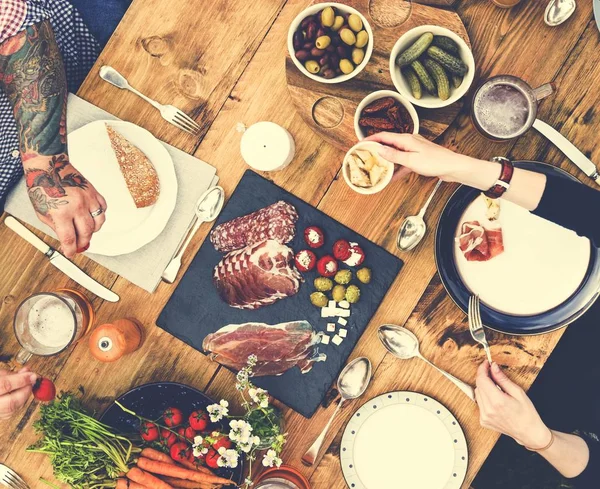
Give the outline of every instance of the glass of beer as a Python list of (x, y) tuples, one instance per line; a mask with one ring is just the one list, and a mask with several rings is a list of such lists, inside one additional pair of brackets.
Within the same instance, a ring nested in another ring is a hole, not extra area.
[(13, 360), (18, 364), (25, 364), (33, 355), (46, 356), (52, 356), (60, 353), (79, 340), (88, 330), (93, 320), (93, 310), (91, 304), (86, 297), (75, 291), (67, 289), (60, 289), (54, 293), (46, 292), (32, 295), (21, 303), (15, 314), (13, 323), (15, 335), (21, 346), (21, 349)]
[(475, 92), (471, 106), (471, 120), (478, 131), (487, 138), (497, 141), (510, 140), (523, 134), (533, 125), (537, 116), (538, 101), (554, 92), (553, 84), (547, 83), (533, 90), (525, 81), (510, 75), (502, 75), (488, 79)]

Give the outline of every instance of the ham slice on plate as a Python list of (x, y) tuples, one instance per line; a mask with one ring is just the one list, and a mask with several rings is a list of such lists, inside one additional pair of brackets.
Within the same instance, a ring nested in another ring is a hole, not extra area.
[(461, 233), (456, 239), (461, 250), (467, 261), (474, 261), (485, 262), (499, 255), (504, 251), (502, 231), (501, 228), (487, 229), (482, 226), (478, 221), (470, 221), (462, 224)]

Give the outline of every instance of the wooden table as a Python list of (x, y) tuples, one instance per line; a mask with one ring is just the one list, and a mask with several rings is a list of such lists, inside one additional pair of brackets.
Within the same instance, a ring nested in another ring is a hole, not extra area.
[[(240, 156), (238, 122), (248, 125), (261, 120), (271, 120), (288, 128), (295, 138), (297, 151), (293, 165), (270, 176), (275, 182), (395, 254), (395, 234), (403, 217), (415, 213), (435, 182), (412, 175), (375, 196), (361, 196), (350, 190), (338, 174), (343, 153), (322, 142), (297, 116), (289, 100), (284, 73), (287, 28), (291, 20), (310, 2), (306, 0), (213, 0), (194, 7), (192, 2), (157, 0), (135, 0), (78, 94), (87, 100), (152, 132), (155, 136), (215, 165), (227, 195), (231, 195), (246, 167)], [(541, 20), (546, 1), (526, 1), (511, 10), (501, 10), (486, 0), (462, 0), (455, 6), (464, 21), (473, 44), (479, 79), (503, 72), (521, 76), (534, 87), (552, 80), (557, 83), (557, 93), (541, 104), (539, 116), (566, 135), (593, 160), (600, 161), (600, 148), (597, 144), (599, 93), (594, 84), (600, 77), (599, 35), (592, 14), (592, 2), (580, 2), (573, 18), (564, 27), (548, 28)], [(365, 399), (393, 389), (418, 390), (435, 397), (453, 411), (465, 429), (470, 451), (469, 471), (463, 487), (468, 487), (497, 440), (497, 435), (479, 427), (477, 406), (420, 360), (398, 362), (381, 347), (376, 336), (377, 325), (387, 322), (408, 326), (422, 340), (423, 354), (461, 379), (473, 384), (477, 367), (483, 359), (483, 351), (471, 342), (464, 315), (447, 296), (436, 273), (433, 256), (433, 231), (415, 252), (401, 255), (406, 264), (352, 355), (367, 355), (374, 365), (374, 378)], [(152, 296), (81, 255), (75, 263), (121, 296), (121, 302), (112, 305), (93, 298), (99, 323), (133, 315), (144, 323), (148, 339), (142, 349), (114, 364), (100, 364), (92, 358), (84, 342), (59, 357), (31, 360), (33, 370), (54, 379), (61, 390), (81, 390), (89, 407), (100, 410), (123, 391), (149, 381), (168, 380), (188, 383), (215, 397), (235, 398), (232, 374), (155, 326), (155, 320), (175, 287), (163, 283)], [(78, 288), (6, 227), (0, 225), (0, 294), (1, 360), (6, 360), (19, 349), (10, 324), (17, 304), (32, 293), (66, 286)], [(334, 407), (319, 410), (310, 421), (285, 408), (288, 441), (283, 460), (301, 470), (316, 488), (345, 488), (338, 457), (341, 431), (351, 413), (365, 400), (347, 404), (328, 435), (320, 462), (312, 468), (303, 467), (299, 459), (321, 429)], [(463, 113), (439, 141), (453, 149), (483, 158), (504, 154), (516, 159), (540, 159), (560, 166), (589, 184), (590, 180), (564, 159), (556, 149), (533, 131), (515, 142), (492, 144), (477, 134)], [(43, 487), (37, 477), (51, 478), (51, 467), (44, 457), (23, 452), (36, 438), (32, 428), (38, 406), (32, 402), (9, 422), (0, 423), (0, 460), (24, 475), (31, 487)], [(509, 376), (528, 389), (561, 336), (561, 331), (547, 335), (522, 338), (494, 335), (490, 339), (494, 358), (508, 368)], [(203, 126), (201, 137), (191, 137), (164, 123), (156, 111), (131, 94), (116, 89), (98, 79), (97, 69), (107, 63), (127, 75), (132, 84), (159, 101), (180, 106)], [(453, 188), (445, 184), (433, 203), (428, 220), (434, 224)], [(204, 225), (184, 258), (184, 270), (210, 229)]]

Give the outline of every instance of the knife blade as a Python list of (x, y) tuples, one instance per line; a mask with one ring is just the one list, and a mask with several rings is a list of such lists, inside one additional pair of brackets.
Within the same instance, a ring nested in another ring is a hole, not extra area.
[(551, 142), (581, 170), (588, 176), (594, 180), (600, 186), (600, 175), (597, 168), (577, 147), (550, 125), (538, 119), (534, 121), (533, 127), (543, 135)]
[(8, 216), (5, 220), (5, 224), (12, 230), (44, 254), (49, 260), (51, 264), (77, 283), (104, 300), (111, 302), (117, 302), (121, 299), (117, 294), (107, 288), (92, 278), (56, 250), (45, 243), (12, 216)]

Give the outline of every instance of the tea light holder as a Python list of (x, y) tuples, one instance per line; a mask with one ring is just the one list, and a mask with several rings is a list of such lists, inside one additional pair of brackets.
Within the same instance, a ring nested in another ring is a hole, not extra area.
[(267, 121), (262, 121), (254, 124), (245, 130), (241, 140), (241, 154), (246, 163), (252, 168), (259, 171), (277, 171), (283, 169), (292, 161), (295, 154), (295, 145), (294, 140), (290, 133), (285, 129), (277, 124)]

